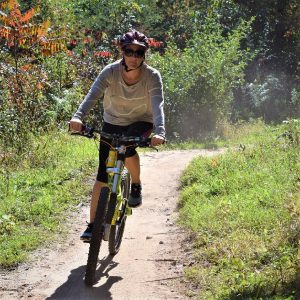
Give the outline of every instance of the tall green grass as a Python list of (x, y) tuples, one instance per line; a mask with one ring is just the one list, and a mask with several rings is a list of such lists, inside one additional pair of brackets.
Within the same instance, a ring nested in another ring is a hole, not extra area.
[(62, 132), (56, 132), (49, 135), (36, 139), (32, 150), (20, 157), (10, 157), (2, 163), (0, 186), (0, 266), (12, 266), (26, 259), (29, 252), (38, 247), (57, 233), (62, 233), (67, 229), (66, 218), (70, 212), (80, 201), (84, 201), (88, 192), (91, 188), (87, 181), (88, 177), (94, 173), (97, 162), (97, 148), (92, 141), (74, 137)]
[[(292, 121), (285, 126), (269, 127), (257, 123), (251, 127), (244, 125), (244, 130), (247, 134), (234, 130), (230, 144), (234, 145), (238, 138), (239, 143), (235, 149), (227, 151), (224, 155), (212, 158), (196, 158), (182, 176), (182, 191), (180, 205), (180, 222), (194, 233), (194, 250), (195, 264), (186, 269), (186, 276), (199, 290), (198, 295), (200, 299), (296, 299), (299, 295), (300, 275), (299, 271), (300, 205), (300, 164), (299, 149), (300, 121)], [(279, 139), (279, 133), (284, 133)]]

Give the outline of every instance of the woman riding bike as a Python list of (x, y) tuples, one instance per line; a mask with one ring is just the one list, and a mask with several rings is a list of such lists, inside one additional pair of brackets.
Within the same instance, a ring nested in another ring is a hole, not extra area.
[[(83, 119), (95, 105), (99, 101), (103, 98), (103, 106), (104, 110), (102, 131), (110, 134), (117, 133), (123, 133), (129, 136), (149, 136), (154, 129), (154, 134), (151, 140), (152, 147), (163, 144), (165, 140), (165, 127), (163, 106), (164, 102), (162, 80), (159, 71), (151, 67), (145, 63), (145, 54), (149, 47), (148, 39), (144, 34), (134, 30), (123, 35), (119, 41), (119, 46), (122, 53), (122, 59), (106, 66), (100, 73), (94, 82), (90, 90), (74, 115), (70, 122), (70, 129), (73, 131), (81, 131)], [(81, 239), (88, 242), (91, 238), (94, 219), (101, 188), (107, 185), (106, 161), (109, 153), (109, 140), (101, 137), (100, 145), (98, 174), (93, 189), (90, 210), (90, 221), (86, 229), (81, 235)], [(139, 207), (142, 203), (139, 156), (134, 148), (128, 147), (126, 154), (126, 167), (130, 173), (132, 182), (131, 187), (131, 191), (128, 202), (130, 207)]]

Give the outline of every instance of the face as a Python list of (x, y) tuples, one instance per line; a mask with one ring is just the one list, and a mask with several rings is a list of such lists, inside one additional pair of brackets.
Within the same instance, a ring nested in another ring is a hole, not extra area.
[(128, 45), (123, 51), (123, 56), (125, 60), (125, 62), (129, 69), (134, 69), (138, 68), (144, 59), (145, 50), (144, 48), (137, 45)]

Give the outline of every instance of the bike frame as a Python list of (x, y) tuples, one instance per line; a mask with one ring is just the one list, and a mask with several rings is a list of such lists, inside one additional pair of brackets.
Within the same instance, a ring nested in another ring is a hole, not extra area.
[[(118, 158), (115, 161), (114, 167), (107, 167), (106, 170), (108, 174), (108, 185), (111, 191), (110, 198), (114, 195), (116, 195), (116, 206), (114, 215), (112, 217), (111, 221), (109, 220), (111, 225), (116, 225), (117, 220), (120, 216), (121, 209), (120, 209), (123, 204), (125, 199), (123, 197), (121, 187), (122, 173), (124, 169), (125, 165), (125, 159), (126, 145), (121, 145), (115, 147), (111, 145), (111, 149), (110, 151), (114, 152), (114, 156)], [(126, 206), (126, 216), (131, 215), (132, 213), (132, 209)]]

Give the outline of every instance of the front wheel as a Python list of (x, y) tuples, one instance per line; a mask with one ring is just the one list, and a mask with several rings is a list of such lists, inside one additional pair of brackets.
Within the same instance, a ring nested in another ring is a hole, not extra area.
[(130, 176), (127, 170), (125, 168), (122, 174), (121, 185), (121, 189), (123, 200), (121, 204), (120, 211), (120, 215), (116, 223), (116, 225), (111, 225), (108, 245), (109, 247), (109, 252), (112, 256), (113, 255), (117, 254), (120, 249), (121, 244), (126, 222), (126, 209), (128, 204), (127, 200), (129, 196), (130, 188)]
[(102, 187), (100, 195), (98, 202), (95, 219), (93, 227), (92, 236), (90, 243), (88, 258), (86, 269), (85, 280), (86, 285), (93, 285), (95, 281), (95, 275), (100, 247), (104, 232), (104, 224), (106, 213), (106, 209), (110, 191), (108, 187)]

